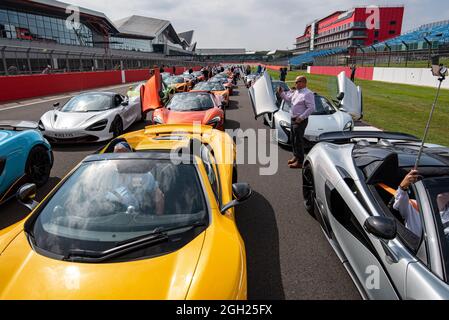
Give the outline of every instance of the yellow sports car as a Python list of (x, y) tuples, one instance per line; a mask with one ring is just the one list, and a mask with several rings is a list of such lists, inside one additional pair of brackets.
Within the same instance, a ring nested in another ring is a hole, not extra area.
[[(17, 197), (33, 212), (25, 220), (0, 231), (0, 300), (11, 299), (247, 299), (246, 257), (244, 244), (235, 222), (234, 207), (251, 196), (249, 184), (236, 183), (235, 158), (235, 144), (230, 136), (209, 126), (157, 125), (124, 135), (112, 141), (97, 154), (89, 156), (68, 174), (40, 204), (34, 201), (35, 186), (29, 184), (20, 188)], [(117, 144), (131, 146), (133, 152), (117, 152)]]

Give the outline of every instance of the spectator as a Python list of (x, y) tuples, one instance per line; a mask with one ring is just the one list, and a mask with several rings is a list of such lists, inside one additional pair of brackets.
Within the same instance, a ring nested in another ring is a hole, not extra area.
[(18, 70), (16, 66), (12, 65), (7, 69), (9, 75), (16, 75), (18, 74)]
[(280, 81), (281, 81), (285, 82), (286, 78), (286, 73), (287, 69), (285, 68), (280, 68)]
[(51, 71), (51, 67), (52, 66), (48, 65), (47, 66), (42, 72), (42, 74), (49, 74)]
[(350, 78), (353, 83), (355, 80), (356, 70), (357, 68), (355, 64), (352, 64), (350, 70), (351, 68), (351, 74)]
[(315, 110), (315, 98), (313, 92), (307, 88), (307, 78), (303, 76), (298, 76), (295, 81), (296, 89), (288, 92), (284, 92), (281, 86), (278, 88), (278, 92), (281, 97), (292, 105), (290, 113), (291, 113), (291, 138), (294, 157), (288, 161), (289, 167), (293, 169), (300, 169), (303, 167), (304, 155), (304, 134), (308, 124), (308, 118)]
[(252, 74), (251, 73), (251, 67), (252, 66), (248, 65), (246, 67), (246, 75)]

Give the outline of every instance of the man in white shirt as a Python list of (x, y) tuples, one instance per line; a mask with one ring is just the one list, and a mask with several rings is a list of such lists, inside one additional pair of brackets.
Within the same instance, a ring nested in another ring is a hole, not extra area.
[[(422, 233), (422, 223), (419, 210), (415, 200), (410, 200), (408, 193), (409, 187), (419, 179), (419, 175), (417, 170), (411, 170), (402, 181), (395, 195), (395, 201), (392, 207), (399, 212), (404, 219), (406, 228), (413, 232), (416, 235), (420, 237)], [(438, 194), (437, 199), (438, 208), (443, 225), (449, 222), (449, 192)]]

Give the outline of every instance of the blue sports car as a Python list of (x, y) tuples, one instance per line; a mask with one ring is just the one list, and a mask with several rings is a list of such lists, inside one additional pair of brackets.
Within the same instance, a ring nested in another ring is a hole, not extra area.
[(10, 199), (15, 193), (20, 185), (26, 182), (35, 183), (38, 187), (43, 185), (48, 181), (51, 169), (53, 165), (53, 156), (50, 144), (42, 135), (38, 129), (38, 124), (34, 122), (22, 121), (0, 121), (0, 204)]

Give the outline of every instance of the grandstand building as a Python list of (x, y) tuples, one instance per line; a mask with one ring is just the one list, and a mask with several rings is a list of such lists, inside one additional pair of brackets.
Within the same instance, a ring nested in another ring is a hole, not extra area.
[(370, 7), (357, 7), (347, 11), (337, 11), (325, 17), (308, 24), (305, 29), (304, 34), (296, 38), (294, 54), (303, 54), (307, 52), (317, 50), (340, 49), (347, 49), (350, 53), (355, 51), (356, 47), (363, 47), (375, 44), (397, 36), (401, 34), (404, 9), (403, 5), (394, 7), (380, 6), (379, 9), (379, 22), (372, 28), (367, 23), (372, 12)]
[(65, 23), (72, 13), (70, 4), (52, 0), (0, 0), (0, 74), (40, 73), (49, 65), (53, 72), (65, 71), (106, 70), (121, 68), (140, 68), (163, 63), (170, 64), (170, 59), (175, 57), (190, 60), (194, 59), (196, 45), (193, 41), (193, 31), (177, 33), (169, 21), (147, 17), (133, 16), (113, 22), (103, 13), (79, 7), (79, 24), (69, 24)]

